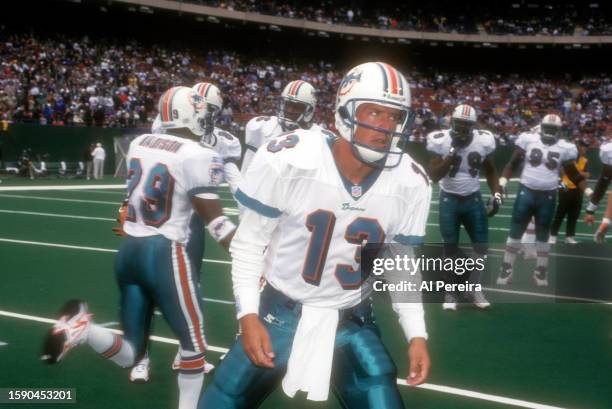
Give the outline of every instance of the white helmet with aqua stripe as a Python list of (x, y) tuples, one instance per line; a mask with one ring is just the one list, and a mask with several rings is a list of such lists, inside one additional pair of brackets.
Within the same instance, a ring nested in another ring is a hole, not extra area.
[(212, 135), (217, 117), (222, 109), (223, 105), (223, 100), (219, 88), (213, 84), (206, 82), (201, 82), (194, 85), (192, 88), (198, 95), (202, 97), (206, 105), (207, 113), (203, 121), (202, 126), (204, 130), (204, 135), (203, 142), (209, 144), (211, 143)]
[(472, 139), (472, 133), (477, 120), (476, 110), (472, 106), (465, 104), (459, 104), (453, 111), (451, 118), (451, 134), (454, 144), (460, 147), (464, 147), (470, 143)]
[[(362, 161), (386, 167), (398, 166), (403, 151), (397, 146), (400, 140), (408, 137), (411, 133), (414, 115), (410, 107), (411, 103), (411, 97), (409, 85), (404, 75), (387, 63), (379, 62), (369, 62), (357, 66), (350, 70), (343, 79), (338, 89), (335, 113), (335, 125), (341, 137), (349, 141), (353, 146), (353, 150)], [(395, 129), (385, 129), (357, 120), (357, 109), (364, 103), (373, 104), (396, 110), (398, 114)], [(388, 140), (385, 147), (375, 146), (356, 140), (355, 135), (358, 126), (386, 134)], [(385, 159), (391, 154), (397, 157), (397, 162), (385, 163)]]
[(159, 101), (159, 113), (161, 120), (160, 130), (167, 131), (173, 129), (185, 128), (190, 130), (195, 135), (200, 137), (205, 134), (202, 125), (207, 112), (206, 105), (203, 98), (196, 93), (192, 88), (181, 86), (171, 88), (162, 94)]
[(280, 124), (285, 131), (290, 130), (297, 129), (298, 127), (309, 128), (313, 120), (317, 102), (316, 90), (310, 83), (300, 80), (296, 80), (288, 83), (284, 88), (281, 94), (281, 98), (278, 116)]

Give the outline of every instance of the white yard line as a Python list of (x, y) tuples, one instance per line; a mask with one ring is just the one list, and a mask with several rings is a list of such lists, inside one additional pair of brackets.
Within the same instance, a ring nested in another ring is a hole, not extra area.
[[(70, 245), (66, 244), (44, 242), (20, 240), (5, 238), (0, 237), (0, 242), (4, 242), (17, 244), (34, 245), (48, 247), (65, 248), (70, 249), (91, 251), (102, 252), (115, 253), (119, 251), (115, 249), (112, 249), (93, 247)], [(231, 261), (212, 259), (203, 258), (202, 261), (209, 263), (231, 265)]]
[(24, 211), (5, 209), (0, 209), (0, 213), (11, 214), (31, 215), (36, 216), (54, 217), (59, 218), (81, 219), (85, 220), (108, 221), (116, 221), (112, 218), (107, 218), (88, 216), (84, 216), (61, 214), (49, 213)]
[[(501, 396), (489, 394), (447, 386), (427, 383), (417, 386), (417, 388), (455, 395), (465, 397), (489, 401), (514, 406), (532, 409), (564, 409), (564, 408), (537, 403)], [(49, 324), (54, 324), (57, 320), (41, 317), (0, 310), (0, 316), (44, 323)], [(177, 345), (179, 344), (178, 340), (170, 338), (151, 335), (150, 340), (166, 344)], [(210, 345), (208, 345), (207, 350), (224, 354), (230, 351), (226, 348)], [(397, 384), (403, 386), (407, 386), (406, 380), (398, 378)], [(122, 334), (122, 331), (115, 329), (110, 329), (113, 333)]]

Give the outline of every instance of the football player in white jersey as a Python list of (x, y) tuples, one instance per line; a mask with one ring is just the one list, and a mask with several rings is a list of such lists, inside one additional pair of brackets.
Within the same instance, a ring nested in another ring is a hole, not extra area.
[(584, 220), (587, 224), (592, 225), (595, 220), (595, 213), (598, 208), (599, 203), (605, 194), (612, 179), (612, 138), (610, 138), (599, 146), (599, 155), (602, 165), (602, 171), (594, 190), (589, 203), (586, 208), (586, 212)]
[(186, 247), (190, 221), (195, 211), (204, 219), (213, 238), (228, 248), (235, 226), (223, 213), (216, 191), (223, 172), (221, 159), (213, 150), (199, 143), (203, 133), (202, 120), (206, 113), (206, 103), (190, 87), (173, 87), (162, 95), (159, 106), (164, 134), (144, 134), (131, 141), (128, 153), (128, 202), (124, 230), (127, 235), (122, 244), (115, 260), (115, 273), (121, 294), (121, 320), (124, 333), (123, 337), (93, 323), (84, 302), (72, 299), (64, 306), (59, 320), (50, 331), (45, 341), (43, 359), (49, 363), (59, 362), (72, 347), (86, 343), (104, 357), (123, 367), (130, 367), (144, 355), (148, 335), (147, 328), (155, 306), (159, 309), (179, 340), (181, 359), (178, 375), (179, 395), (179, 409), (192, 409), (196, 407), (204, 377), (204, 353), (206, 348), (197, 264)]
[[(432, 153), (429, 168), (429, 173), (433, 181), (440, 183), (439, 216), (439, 224), (443, 239), (445, 257), (459, 257), (459, 233), (463, 223), (472, 242), (476, 256), (485, 258), (488, 250), (488, 217), (495, 215), (502, 203), (501, 190), (498, 183), (498, 176), (492, 158), (496, 145), (494, 135), (486, 130), (475, 129), (477, 119), (476, 110), (469, 105), (460, 104), (454, 110), (451, 117), (451, 129), (432, 132), (427, 137), (427, 150)], [(483, 168), (492, 194), (486, 208), (482, 200), (479, 177), (481, 168)], [(490, 304), (479, 290), (465, 294), (478, 308), (488, 308)], [(459, 294), (447, 291), (443, 305), (444, 310), (456, 310)], [(468, 278), (471, 283), (480, 284), (481, 271), (474, 270)], [(455, 283), (466, 279), (451, 272), (448, 279)]]
[(575, 145), (560, 139), (562, 124), (560, 117), (554, 114), (547, 114), (541, 121), (539, 133), (528, 132), (520, 134), (516, 142), (516, 149), (510, 161), (504, 170), (498, 184), (504, 189), (514, 170), (523, 166), (520, 179), (520, 185), (514, 205), (510, 230), (503, 261), (497, 281), (497, 285), (506, 285), (511, 281), (513, 274), (513, 266), (518, 252), (521, 248), (521, 238), (532, 216), (535, 218), (536, 241), (536, 267), (533, 277), (537, 286), (548, 286), (547, 278), (550, 229), (554, 215), (559, 177), (561, 167), (573, 183), (584, 192), (587, 197), (591, 196), (592, 190), (586, 186), (586, 181), (577, 170), (575, 163), (578, 153)]
[[(299, 129), (272, 139), (258, 150), (236, 195), (246, 208), (231, 246), (233, 287), (242, 333), (215, 372), (213, 382), (200, 400), (200, 408), (256, 408), (281, 381), (286, 394), (291, 397), (299, 390), (307, 391), (310, 400), (327, 400), (331, 380), (335, 393), (346, 408), (404, 408), (397, 387), (395, 366), (382, 343), (373, 319), (369, 295), (373, 285), (361, 275), (359, 259), (362, 243), (398, 242), (407, 245), (423, 243), (431, 195), (430, 183), (422, 168), (396, 146), (399, 140), (408, 136), (411, 120), (409, 83), (396, 69), (386, 63), (365, 63), (354, 68), (345, 76), (338, 89), (335, 116), (340, 137)], [(408, 383), (414, 385), (426, 380), (430, 364), (426, 343), (427, 336), (422, 303), (393, 303), (409, 343), (408, 352), (410, 363)], [(262, 272), (267, 284), (261, 293), (259, 283)]]
[[(217, 117), (223, 106), (223, 101), (219, 88), (213, 84), (206, 82), (196, 83), (192, 88), (203, 100), (206, 105), (206, 114), (201, 120), (201, 125), (204, 131), (201, 142), (212, 149), (222, 158), (224, 175), (232, 193), (236, 192), (238, 185), (241, 180), (241, 175), (238, 165), (241, 155), (241, 147), (239, 139), (230, 133), (215, 126)], [(204, 252), (204, 224), (199, 216), (195, 214), (190, 223), (190, 231), (187, 249), (197, 263), (195, 271), (199, 272), (201, 268), (201, 262)], [(137, 383), (144, 383), (150, 380), (150, 357), (147, 351), (144, 356), (131, 370), (129, 376), (130, 381)], [(152, 133), (165, 133), (161, 121), (161, 115), (158, 115), (153, 125)], [(172, 368), (178, 370), (180, 363), (180, 350), (176, 356)], [(209, 374), (214, 368), (213, 364), (206, 362), (204, 371)]]
[(241, 171), (244, 176), (250, 164), (257, 149), (272, 138), (286, 132), (301, 128), (316, 131), (321, 129), (319, 125), (313, 124), (314, 114), (317, 102), (316, 90), (312, 85), (307, 82), (300, 80), (296, 80), (289, 83), (285, 86), (281, 94), (278, 116), (261, 116), (251, 119), (247, 124), (245, 130), (245, 145), (246, 149), (242, 164)]

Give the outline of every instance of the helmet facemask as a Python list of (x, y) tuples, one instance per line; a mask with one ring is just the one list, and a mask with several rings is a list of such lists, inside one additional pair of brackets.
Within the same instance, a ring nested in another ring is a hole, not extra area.
[(472, 138), (472, 132), (474, 128), (475, 122), (463, 119), (455, 118), (451, 118), (451, 136), (455, 144), (460, 147), (465, 147), (471, 142)]
[(282, 97), (281, 99), (278, 116), (279, 122), (284, 131), (291, 131), (302, 127), (307, 128), (312, 121), (314, 109), (311, 105), (298, 100), (286, 97)]
[(540, 124), (540, 134), (542, 142), (546, 144), (551, 145), (555, 143), (559, 139), (561, 131), (561, 127), (551, 124)]
[[(387, 168), (396, 167), (400, 163), (403, 152), (398, 146), (400, 142), (408, 138), (411, 132), (414, 121), (414, 112), (409, 108), (399, 103), (396, 104), (388, 101), (383, 102), (375, 99), (355, 99), (347, 101), (344, 106), (340, 107), (338, 111), (344, 123), (350, 130), (350, 141), (353, 147), (353, 151), (360, 160), (367, 164), (382, 168)], [(362, 120), (357, 120), (358, 108), (365, 103), (376, 105), (398, 111), (398, 117), (394, 129), (388, 129), (382, 128)], [(367, 143), (356, 139), (356, 132), (358, 127), (378, 132), (384, 135), (386, 140), (384, 145)], [(388, 155), (392, 155), (397, 159), (394, 161), (387, 161)]]
[(216, 143), (214, 135), (214, 129), (216, 122), (220, 109), (216, 106), (212, 104), (209, 103), (205, 104), (206, 111), (200, 120), (200, 126), (203, 130), (203, 134), (201, 142), (209, 146), (214, 146)]

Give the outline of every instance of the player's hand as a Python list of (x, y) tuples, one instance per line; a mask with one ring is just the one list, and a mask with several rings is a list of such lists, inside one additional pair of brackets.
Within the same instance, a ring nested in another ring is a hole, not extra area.
[(499, 182), (498, 183), (501, 190), (501, 196), (507, 198), (507, 188), (508, 180), (507, 178), (502, 176), (502, 177), (499, 178)]
[(273, 360), (275, 356), (267, 329), (261, 322), (256, 314), (248, 314), (240, 319), (240, 324), (242, 333), (241, 338), (242, 344), (246, 354), (253, 363), (258, 366), (268, 368), (273, 368), (274, 364)]
[(118, 236), (125, 236), (126, 234), (124, 230), (123, 229), (124, 224), (127, 216), (128, 204), (127, 200), (123, 202), (118, 210), (116, 220), (119, 226), (112, 228), (112, 231)]
[(418, 385), (424, 382), (427, 378), (429, 374), (431, 363), (425, 338), (413, 338), (410, 343), (408, 350), (409, 366), (409, 374), (407, 379), (407, 383), (412, 386)]
[(491, 196), (488, 201), (486, 207), (488, 217), (491, 217), (497, 214), (503, 203), (502, 193), (498, 192), (494, 192)]
[(607, 232), (609, 228), (609, 222), (604, 221), (603, 220), (594, 236), (595, 243), (596, 242), (600, 244), (605, 242), (605, 237)]
[(593, 226), (594, 223), (596, 219), (595, 220), (595, 215), (591, 213), (586, 213), (584, 217), (584, 222), (589, 226)]

